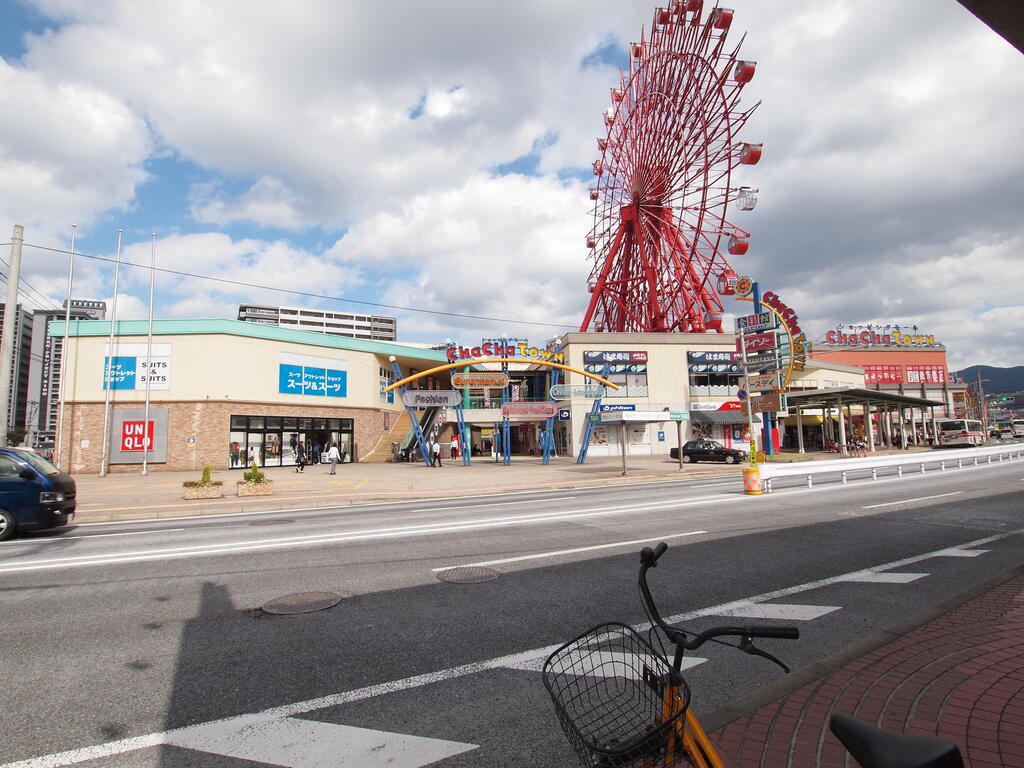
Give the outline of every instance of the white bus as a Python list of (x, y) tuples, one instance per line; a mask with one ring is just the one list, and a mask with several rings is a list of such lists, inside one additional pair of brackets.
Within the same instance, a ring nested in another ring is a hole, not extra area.
[(1024, 419), (1014, 419), (1011, 421), (1012, 429), (1012, 437), (1024, 437)]
[(985, 445), (986, 437), (981, 420), (965, 419), (948, 419), (937, 422), (938, 434), (938, 445), (942, 447), (965, 446), (972, 446)]

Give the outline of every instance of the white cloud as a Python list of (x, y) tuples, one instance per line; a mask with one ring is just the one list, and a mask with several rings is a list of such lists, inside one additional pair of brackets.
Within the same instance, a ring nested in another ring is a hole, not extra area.
[[(159, 156), (188, 162), (188, 180), (155, 178), (152, 185), (178, 181), (178, 198), (150, 203), (153, 217), (191, 212), (193, 221), (156, 220), (151, 229), (174, 232), (212, 224), (233, 233), (163, 236), (158, 258), (187, 271), (336, 295), (351, 291), (387, 303), (577, 325), (586, 302), (587, 183), (559, 181), (586, 169), (597, 156), (594, 137), (604, 134), (600, 115), (619, 74), (592, 53), (638, 39), (652, 8), (606, 0), (553, 0), (494, 5), (452, 0), (395, 5), (311, 0), (288, 8), (240, 1), (162, 3), (128, 1), (41, 0), (36, 4), (61, 22), (57, 29), (29, 39), (26, 56), (0, 69), (0, 204), (55, 246), (72, 220), (89, 227), (139, 206), (146, 161)], [(1022, 303), (1010, 286), (1019, 279), (1024, 153), (1018, 150), (1017, 127), (1024, 117), (1024, 58), (954, 1), (732, 0), (736, 11), (729, 47), (746, 31), (742, 55), (758, 62), (757, 74), (744, 92), (743, 106), (764, 100), (737, 140), (764, 141), (764, 159), (731, 179), (762, 190), (757, 210), (731, 216), (752, 235), (750, 252), (733, 264), (786, 296), (812, 329), (900, 316), (942, 335), (955, 361), (974, 353), (1024, 362), (1024, 342), (982, 330), (984, 324), (1018, 316)], [(172, 313), (208, 312), (257, 296), (276, 303), (307, 303), (297, 298), (161, 277)], [(420, 338), (488, 323), (409, 316), (401, 332)], [(269, 227), (329, 233), (336, 244), (293, 243), (245, 236)], [(533, 153), (540, 178), (493, 176), (493, 169)], [(35, 273), (53, 295), (61, 295), (59, 258)], [(103, 294), (108, 267), (83, 267), (83, 284)], [(136, 254), (148, 263), (148, 242)]]
[(151, 148), (145, 124), (122, 100), (102, 89), (77, 81), (72, 77), (51, 78), (0, 61), (0, 207), (10, 218), (38, 236), (53, 237), (58, 228), (66, 233), (68, 221), (87, 226), (101, 211), (129, 204), (146, 175), (142, 165)]
[[(396, 209), (361, 221), (331, 248), (327, 255), (349, 262), (372, 264), (379, 270), (392, 270), (390, 283), (383, 291), (384, 303), (494, 318), (509, 318), (537, 324), (531, 331), (537, 336), (556, 332), (542, 323), (577, 326), (586, 300), (585, 294), (565, 287), (584, 285), (587, 276), (586, 251), (580, 232), (587, 226), (590, 204), (580, 183), (512, 175), (492, 178), (478, 173), (463, 185), (440, 193), (418, 195)], [(434, 329), (463, 328), (478, 333), (516, 332), (516, 328), (489, 321), (446, 318), (435, 322)], [(430, 321), (417, 317), (416, 326)], [(524, 336), (531, 327), (519, 326)]]

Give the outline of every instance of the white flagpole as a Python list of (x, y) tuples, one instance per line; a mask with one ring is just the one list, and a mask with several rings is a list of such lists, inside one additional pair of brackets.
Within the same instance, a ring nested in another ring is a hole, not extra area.
[(65, 394), (66, 390), (65, 373), (67, 369), (67, 356), (69, 352), (69, 331), (74, 269), (76, 225), (72, 225), (69, 262), (69, 273), (67, 293), (65, 308), (65, 324), (59, 371), (59, 384), (58, 389), (59, 407), (56, 453), (56, 466), (64, 470), (62, 453), (63, 443), (65, 405)]
[(152, 338), (155, 271), (155, 257), (156, 233), (152, 233), (151, 266), (148, 330), (147, 348), (145, 410), (143, 432), (143, 460), (142, 475), (148, 475), (148, 454), (152, 449), (149, 433), (150, 400), (152, 369)]
[(109, 464), (109, 455), (110, 403), (112, 380), (112, 362), (114, 355), (114, 346), (117, 298), (119, 283), (119, 272), (123, 229), (118, 229), (114, 280), (107, 359), (104, 379), (105, 385), (105, 396), (102, 451), (99, 477), (106, 476)]

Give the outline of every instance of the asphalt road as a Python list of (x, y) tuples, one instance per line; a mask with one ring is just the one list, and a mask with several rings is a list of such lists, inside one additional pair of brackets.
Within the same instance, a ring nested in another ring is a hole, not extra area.
[[(680, 482), (205, 519), (82, 526), (0, 544), (0, 613), (3, 617), (4, 740), (0, 741), (0, 763), (24, 766), (323, 766), (512, 766), (573, 764), (536, 670), (550, 649), (601, 621), (643, 622), (635, 584), (639, 547), (664, 539), (672, 547), (651, 579), (664, 614), (696, 627), (771, 620), (800, 625), (801, 641), (763, 643), (797, 670), (1022, 563), (1024, 462), (994, 466), (842, 483), (826, 477), (809, 490), (796, 483), (761, 498), (738, 495), (735, 481)], [(783, 677), (780, 669), (730, 648), (703, 648), (688, 675), (698, 712), (705, 713)], [(268, 616), (259, 609), (275, 597), (324, 590), (344, 597), (335, 608), (296, 616)], [(439, 571), (466, 564), (495, 570), (499, 578), (474, 585), (439, 581)]]

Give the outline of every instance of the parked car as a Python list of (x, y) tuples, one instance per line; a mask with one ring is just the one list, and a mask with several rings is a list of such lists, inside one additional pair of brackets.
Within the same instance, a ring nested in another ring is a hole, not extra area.
[(20, 531), (66, 525), (73, 518), (76, 504), (76, 489), (75, 480), (29, 449), (17, 448), (0, 448), (0, 541), (11, 538)]
[[(747, 455), (745, 451), (724, 447), (721, 443), (711, 440), (702, 439), (685, 442), (683, 446), (683, 463), (703, 461), (723, 461), (728, 464), (736, 464), (744, 460)], [(671, 458), (678, 460), (678, 449), (673, 447), (670, 451)]]

